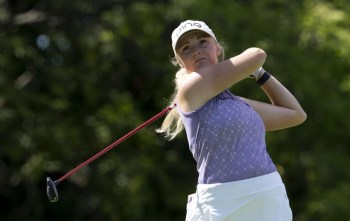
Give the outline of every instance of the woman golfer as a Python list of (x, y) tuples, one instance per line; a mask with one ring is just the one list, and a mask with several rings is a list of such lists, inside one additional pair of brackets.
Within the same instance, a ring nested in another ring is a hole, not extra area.
[[(306, 115), (302, 108), (296, 99), (281, 83), (262, 68), (266, 58), (266, 53), (258, 48), (249, 48), (237, 56), (224, 60), (224, 52), (211, 29), (204, 22), (188, 20), (181, 23), (172, 33), (172, 45), (175, 55), (174, 62), (180, 66), (175, 78), (176, 86), (172, 102), (177, 104), (176, 108), (169, 112), (158, 132), (164, 133), (171, 140), (185, 127), (190, 150), (197, 163), (197, 169), (199, 174), (196, 192), (188, 196), (186, 220), (193, 220), (282, 221), (292, 220), (292, 214), (284, 185), (278, 172), (266, 149), (265, 138), (265, 131), (278, 130), (298, 125), (305, 121)], [(271, 104), (251, 100), (234, 95), (228, 89), (252, 75), (270, 100)]]

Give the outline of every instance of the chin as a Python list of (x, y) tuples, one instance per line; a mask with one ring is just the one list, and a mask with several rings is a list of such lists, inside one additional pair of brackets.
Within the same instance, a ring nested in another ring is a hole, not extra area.
[(214, 64), (209, 63), (203, 63), (201, 64), (196, 65), (195, 69), (197, 70), (210, 66)]

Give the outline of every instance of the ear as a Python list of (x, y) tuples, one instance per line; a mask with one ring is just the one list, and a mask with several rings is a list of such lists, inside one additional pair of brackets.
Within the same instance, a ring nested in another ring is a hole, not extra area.
[(222, 53), (221, 49), (218, 47), (217, 48), (217, 56), (221, 55)]

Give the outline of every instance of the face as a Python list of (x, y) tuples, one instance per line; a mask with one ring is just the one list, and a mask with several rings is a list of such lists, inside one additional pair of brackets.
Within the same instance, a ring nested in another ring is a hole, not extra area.
[(220, 53), (220, 49), (219, 49), (215, 40), (211, 36), (204, 32), (198, 31), (193, 31), (195, 32), (190, 32), (181, 37), (178, 42), (176, 49), (176, 53), (177, 53), (180, 65), (187, 69), (187, 71), (192, 72), (197, 71), (197, 70), (206, 66), (218, 63), (217, 57)]

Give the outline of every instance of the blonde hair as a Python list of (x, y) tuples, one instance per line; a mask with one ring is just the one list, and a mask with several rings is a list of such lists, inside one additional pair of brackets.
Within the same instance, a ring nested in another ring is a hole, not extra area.
[[(162, 124), (161, 127), (156, 130), (157, 133), (163, 133), (166, 139), (171, 140), (175, 138), (184, 128), (184, 125), (180, 116), (176, 108), (174, 108), (170, 111), (169, 111)], [(176, 103), (176, 98), (179, 86), (189, 75), (190, 74), (185, 68), (181, 67), (178, 56), (176, 53), (175, 55), (171, 60), (172, 63), (176, 66), (180, 66), (180, 69), (176, 72), (174, 81), (175, 87), (174, 92), (170, 98), (169, 106), (170, 105), (174, 105), (172, 104)], [(215, 41), (217, 45), (221, 52), (217, 57), (219, 62), (224, 60), (224, 50), (222, 46), (216, 41)]]

